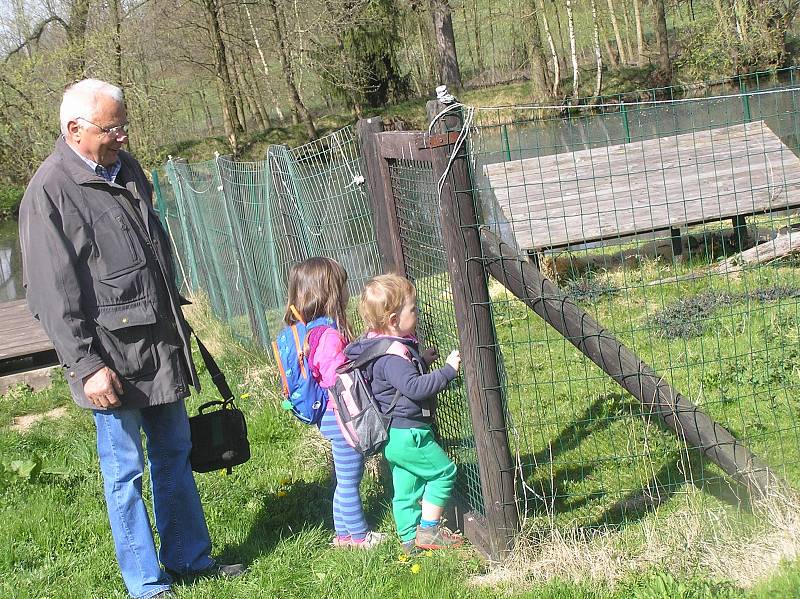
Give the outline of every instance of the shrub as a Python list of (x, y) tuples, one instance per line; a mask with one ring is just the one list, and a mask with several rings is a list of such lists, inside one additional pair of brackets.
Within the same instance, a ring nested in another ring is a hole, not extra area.
[(16, 215), (24, 192), (24, 188), (16, 185), (0, 185), (0, 220), (6, 219)]

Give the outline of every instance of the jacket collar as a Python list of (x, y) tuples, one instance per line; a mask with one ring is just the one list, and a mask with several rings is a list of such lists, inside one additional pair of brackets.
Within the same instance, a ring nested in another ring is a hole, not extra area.
[[(89, 183), (104, 183), (110, 185), (115, 184), (108, 181), (93, 171), (89, 166), (67, 143), (63, 135), (60, 135), (56, 141), (55, 148), (55, 153), (59, 158), (67, 173), (77, 184), (81, 185)], [(120, 151), (121, 170), (125, 170), (127, 156), (125, 151)]]

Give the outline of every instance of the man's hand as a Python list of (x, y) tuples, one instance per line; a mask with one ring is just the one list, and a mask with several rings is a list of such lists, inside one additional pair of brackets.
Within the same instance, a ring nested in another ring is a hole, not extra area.
[(122, 383), (117, 374), (107, 367), (104, 367), (83, 379), (84, 391), (87, 398), (93, 405), (100, 409), (118, 408), (121, 404), (118, 396), (123, 394), (123, 388)]

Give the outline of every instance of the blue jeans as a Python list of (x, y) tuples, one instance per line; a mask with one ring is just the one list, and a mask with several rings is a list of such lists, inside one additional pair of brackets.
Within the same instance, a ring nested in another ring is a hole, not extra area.
[[(214, 564), (210, 556), (211, 543), (199, 496), (189, 462), (191, 444), (187, 412), (183, 401), (139, 409), (94, 410), (97, 444), (100, 466), (104, 481), (104, 490), (117, 559), (129, 594), (138, 599), (145, 599), (170, 588), (172, 580), (161, 567), (183, 574), (202, 571)], [(156, 550), (146, 506), (142, 496), (144, 457), (140, 429), (146, 434), (156, 529), (160, 538), (160, 551)]]

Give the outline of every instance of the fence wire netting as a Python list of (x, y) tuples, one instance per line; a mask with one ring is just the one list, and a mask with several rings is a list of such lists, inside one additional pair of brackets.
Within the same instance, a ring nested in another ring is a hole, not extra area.
[(190, 292), (203, 291), (208, 295), (214, 313), (229, 325), (237, 338), (254, 342), (266, 348), (281, 327), (287, 294), (287, 277), (290, 266), (311, 256), (324, 255), (338, 260), (349, 273), (349, 290), (354, 297), (368, 278), (380, 272), (380, 261), (371, 220), (371, 213), (364, 189), (361, 160), (352, 128), (345, 128), (301, 147), (270, 146), (266, 161), (241, 162), (222, 156), (210, 161), (194, 164), (172, 159), (165, 167), (166, 175), (158, 177), (162, 212), (174, 241), (185, 288)]
[[(418, 333), (425, 344), (439, 348), (442, 359), (459, 346), (458, 332), (447, 268), (447, 260), (443, 246), (436, 184), (431, 163), (408, 160), (394, 160), (390, 165), (391, 186), (393, 191), (406, 274), (416, 284), (419, 315)], [(464, 385), (457, 382), (438, 395), (437, 402), (437, 431), (445, 449), (458, 466), (457, 491), (471, 509), (483, 513), (484, 505), (478, 469), (474, 433)]]
[[(800, 288), (795, 251), (800, 245), (796, 211), (800, 206), (800, 98), (794, 69), (769, 77), (752, 77), (691, 100), (670, 89), (613, 98), (580, 109), (502, 108), (471, 111), (469, 144), (473, 189), (482, 225), (513, 245), (557, 285), (552, 296), (566, 295), (676, 390), (727, 429), (795, 488), (800, 482), (798, 375), (800, 368)], [(511, 451), (517, 470), (515, 497), (529, 530), (610, 527), (642, 531), (653, 514), (728, 512), (746, 517), (747, 493), (682, 437), (672, 433), (580, 351), (496, 281), (489, 284)], [(214, 310), (238, 335), (266, 346), (281, 324), (288, 266), (313, 254), (337, 258), (350, 273), (350, 294), (358, 294), (367, 278), (382, 271), (355, 133), (349, 128), (300, 148), (271, 147), (266, 161), (242, 164), (222, 157), (196, 166), (172, 160), (160, 178), (160, 209), (174, 242), (185, 287), (207, 292)], [(388, 169), (406, 274), (417, 284), (421, 338), (445, 355), (459, 340), (440, 222), (441, 213), (432, 163), (416, 160), (390, 160)], [(438, 430), (444, 446), (459, 466), (458, 492), (473, 510), (485, 512), (485, 493), (478, 473), (475, 437), (464, 385), (453, 386), (439, 397)]]
[[(726, 428), (791, 484), (800, 483), (800, 451), (798, 443), (798, 370), (800, 366), (800, 282), (794, 253), (799, 243), (796, 209), (800, 204), (800, 120), (794, 70), (772, 77), (752, 78), (733, 89), (714, 89), (714, 96), (681, 100), (670, 90), (658, 90), (667, 100), (622, 104), (623, 98), (582, 110), (478, 109), (474, 114), (471, 142), (476, 191), (484, 224), (528, 256), (567, 295), (672, 386)], [(499, 347), (505, 367), (509, 437), (517, 461), (528, 526), (591, 527), (645, 521), (649, 513), (715, 509), (737, 513), (748, 495), (683, 439), (666, 430), (653, 415), (574, 346), (496, 282), (490, 288)]]

